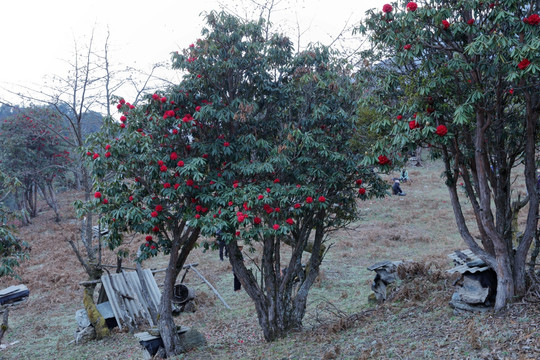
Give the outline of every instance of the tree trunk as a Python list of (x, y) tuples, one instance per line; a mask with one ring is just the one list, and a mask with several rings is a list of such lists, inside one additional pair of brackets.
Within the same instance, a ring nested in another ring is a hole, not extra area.
[[(506, 305), (509, 300), (514, 296), (514, 280), (510, 260), (507, 253), (503, 252), (500, 256), (496, 256), (497, 266), (495, 270), (497, 275), (497, 289), (496, 300), (494, 310), (499, 311), (503, 309)], [(498, 252), (497, 246), (495, 251)]]
[(165, 274), (165, 279), (158, 312), (158, 326), (160, 334), (164, 344), (164, 348), (168, 358), (179, 354), (184, 350), (181, 346), (180, 341), (172, 315), (172, 306), (171, 302), (173, 295), (173, 290), (176, 279), (176, 264), (180, 247), (180, 236), (179, 231), (173, 231), (173, 237), (171, 247), (169, 262)]
[(83, 298), (83, 303), (89, 319), (95, 330), (96, 337), (98, 340), (108, 336), (110, 332), (102, 315), (98, 311), (94, 301), (93, 296), (95, 285), (85, 286)]
[(54, 211), (55, 215), (55, 222), (59, 222), (61, 221), (60, 216), (58, 210), (58, 206), (52, 183), (47, 182), (45, 185), (38, 183), (39, 189), (43, 197), (51, 209)]
[[(233, 271), (255, 304), (258, 318), (265, 340), (271, 342), (284, 337), (291, 331), (302, 329), (302, 321), (305, 314), (308, 293), (318, 275), (323, 252), (322, 243), (324, 232), (323, 222), (325, 214), (321, 210), (316, 219), (309, 217), (302, 228), (295, 232), (294, 239), (290, 239), (284, 243), (293, 244), (292, 255), (287, 267), (281, 271), (280, 264), (280, 243), (283, 239), (273, 236), (264, 237), (261, 271), (261, 283), (260, 287), (252, 272), (246, 268), (241, 252), (235, 240), (228, 242), (229, 259), (233, 267)], [(306, 250), (311, 231), (315, 226), (316, 232), (314, 239), (311, 243), (311, 255), (305, 271), (301, 263), (302, 253)]]

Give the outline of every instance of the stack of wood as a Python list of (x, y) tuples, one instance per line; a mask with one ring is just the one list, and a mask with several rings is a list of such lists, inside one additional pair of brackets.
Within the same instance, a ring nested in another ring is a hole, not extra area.
[(387, 286), (395, 282), (397, 278), (396, 274), (397, 268), (403, 261), (383, 261), (372, 265), (366, 269), (377, 273), (372, 283), (371, 288), (373, 290), (375, 298), (377, 303), (381, 303), (385, 301), (387, 297)]
[(454, 261), (455, 267), (447, 271), (450, 274), (458, 273), (460, 275), (454, 282), (456, 289), (452, 297), (450, 304), (453, 308), (460, 310), (473, 311), (485, 311), (491, 309), (494, 304), (496, 295), (497, 280), (495, 271), (488, 266), (483, 260), (479, 258), (468, 250), (457, 250), (447, 256)]
[(0, 291), (0, 305), (5, 305), (10, 304), (14, 305), (24, 301), (28, 298), (29, 294), (29, 290), (25, 285), (21, 284), (22, 285), (17, 285), (11, 286)]

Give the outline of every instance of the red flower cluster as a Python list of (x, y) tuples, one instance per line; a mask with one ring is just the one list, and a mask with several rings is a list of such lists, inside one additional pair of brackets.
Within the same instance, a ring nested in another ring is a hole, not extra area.
[(357, 179), (356, 181), (356, 185), (361, 185), (363, 183), (362, 179)]
[(184, 165), (184, 163), (181, 159), (179, 162), (178, 160), (177, 166), (179, 167), (183, 167)]
[(276, 224), (274, 224), (273, 227), (274, 230), (278, 230), (280, 227), (280, 225)]
[(445, 30), (449, 28), (450, 24), (447, 20), (442, 20), (442, 23), (443, 27)]
[(359, 194), (361, 195), (365, 195), (366, 191), (366, 189), (364, 188), (360, 188), (359, 190)]
[(294, 224), (294, 220), (292, 218), (288, 218), (286, 221), (287, 224), (292, 225)]
[(225, 147), (229, 147), (230, 145), (230, 143), (228, 142), (224, 142), (223, 145)]
[(170, 188), (171, 186), (171, 184), (169, 183), (164, 183), (163, 186), (165, 188)]
[(403, 47), (405, 51), (406, 49), (407, 51), (411, 49), (412, 45), (411, 44), (407, 44)]
[(472, 18), (468, 20), (467, 23), (469, 25), (473, 25), (475, 21), (476, 20)]
[(518, 64), (518, 68), (521, 70), (523, 70), (527, 68), (530, 64), (531, 62), (527, 59), (526, 58), (524, 59)]
[(112, 146), (108, 144), (105, 146), (105, 150), (109, 150), (111, 147)]
[(147, 242), (152, 241), (153, 237), (151, 235), (147, 235), (149, 236), (146, 236), (146, 241), (149, 241)]
[(161, 165), (163, 166), (160, 166), (160, 171), (162, 172), (166, 172), (167, 171), (167, 167), (165, 165)]
[(94, 197), (99, 199), (100, 197), (101, 199), (102, 194), (99, 192), (95, 192)]
[(417, 8), (417, 4), (414, 2), (409, 2), (406, 7), (408, 11), (410, 11), (414, 12)]
[(151, 211), (151, 217), (155, 218), (156, 217), (158, 216), (158, 212), (157, 211), (153, 211), (152, 213)]
[(436, 132), (435, 133), (440, 136), (442, 136), (446, 135), (448, 131), (446, 126), (444, 125), (440, 125), (436, 128)]
[(93, 156), (93, 158), (94, 160), (98, 158), (99, 158), (100, 155), (97, 153), (96, 152)]
[(385, 13), (390, 13), (393, 9), (393, 8), (390, 4), (386, 4), (384, 5), (383, 6), (382, 12), (383, 11)]
[(539, 25), (540, 23), (540, 16), (537, 14), (531, 14), (527, 19), (527, 17), (523, 19), (523, 21), (525, 24), (534, 25), (532, 26)]
[(162, 205), (157, 205), (155, 208), (156, 211), (159, 212), (163, 211), (163, 209)]
[(401, 114), (397, 116), (397, 120), (402, 120), (403, 116)]
[(253, 220), (253, 221), (255, 225), (259, 225), (261, 222), (262, 221), (261, 218), (257, 217), (256, 216)]
[(170, 154), (170, 159), (172, 160), (176, 160), (178, 157), (177, 153), (175, 152), (174, 152)]
[(419, 123), (415, 120), (413, 120), (409, 122), (409, 128), (412, 130), (416, 129), (421, 127)]
[(175, 113), (174, 110), (168, 110), (167, 112), (166, 110), (163, 116), (163, 119), (167, 119), (169, 117), (175, 117)]
[(104, 154), (106, 158), (110, 157), (111, 155), (111, 153), (109, 152), (107, 152)]
[(391, 161), (388, 157), (384, 155), (380, 155), (378, 158), (378, 163), (381, 165), (386, 165), (391, 163)]
[(313, 202), (313, 198), (311, 197), (307, 197), (306, 199), (306, 203), (310, 204), (311, 203)]
[(323, 196), (320, 196), (318, 199), (319, 202), (325, 202), (326, 200), (327, 199)]

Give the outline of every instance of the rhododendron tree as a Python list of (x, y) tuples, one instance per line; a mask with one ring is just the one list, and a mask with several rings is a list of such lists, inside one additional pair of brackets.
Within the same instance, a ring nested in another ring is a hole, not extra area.
[[(37, 213), (37, 205), (38, 193), (42, 196), (54, 211), (56, 221), (60, 221), (60, 216), (53, 184), (67, 172), (71, 166), (72, 160), (71, 155), (67, 148), (63, 138), (66, 134), (67, 129), (63, 126), (60, 115), (55, 111), (45, 107), (31, 107), (23, 109), (16, 109), (13, 115), (4, 119), (0, 126), (0, 167), (8, 176), (19, 179), (21, 185), (15, 193), (20, 209), (25, 211), (30, 217), (35, 217)], [(28, 220), (23, 214), (23, 220)]]
[[(120, 110), (126, 118), (122, 129), (113, 119), (106, 120), (104, 130), (90, 139), (92, 145), (83, 152), (98, 153), (109, 143), (110, 156), (86, 157), (93, 165), (96, 191), (102, 196), (93, 200), (110, 232), (108, 242), (113, 249), (121, 243), (123, 234), (130, 232), (144, 234), (139, 261), (162, 252), (170, 255), (159, 312), (159, 326), (168, 356), (182, 351), (171, 314), (170, 301), (174, 284), (187, 256), (201, 235), (214, 236), (218, 232), (227, 245), (233, 270), (254, 302), (265, 339), (272, 341), (301, 326), (306, 307), (308, 292), (318, 274), (325, 248), (323, 244), (329, 231), (344, 226), (357, 218), (357, 200), (382, 195), (386, 186), (369, 167), (359, 166), (362, 156), (350, 148), (350, 138), (357, 130), (354, 114), (358, 92), (346, 65), (333, 56), (328, 49), (314, 48), (294, 56), (289, 38), (276, 35), (266, 38), (264, 22), (244, 22), (229, 14), (212, 12), (206, 16), (208, 27), (193, 45), (173, 55), (173, 66), (185, 74), (180, 84), (160, 93), (149, 95), (144, 103), (130, 109), (120, 105)], [(242, 260), (240, 244), (250, 250), (261, 249), (261, 273), (253, 273)], [(289, 249), (287, 257), (281, 258), (282, 247)]]
[[(392, 135), (374, 146), (369, 156), (374, 163), (379, 151), (384, 148), (399, 163), (406, 151), (418, 145), (430, 147), (433, 155), (442, 157), (445, 165), (445, 177), (460, 234), (469, 248), (496, 271), (498, 281), (495, 307), (498, 311), (512, 298), (525, 292), (525, 265), (529, 249), (537, 231), (538, 201), (536, 178), (535, 149), (540, 108), (540, 56), (537, 50), (540, 46), (540, 30), (535, 21), (539, 3), (513, 0), (491, 4), (479, 0), (450, 2), (438, 0), (428, 2), (420, 0), (413, 10), (402, 2), (392, 14), (392, 22), (382, 21), (379, 10), (374, 9), (357, 30), (371, 39), (372, 48), (364, 55), (372, 57), (372, 66), (363, 70), (370, 75), (372, 89), (363, 106), (374, 106), (381, 115), (373, 124), (373, 130)], [(477, 230), (469, 229), (462, 207), (464, 196), (470, 203), (475, 215)], [(526, 208), (526, 223), (517, 229), (517, 216), (521, 208)], [(520, 188), (513, 180), (519, 169), (527, 186)], [(518, 191), (529, 193), (525, 199), (513, 197)], [(415, 46), (409, 51), (402, 51), (403, 47), (413, 42)], [(394, 114), (402, 114), (402, 120), (396, 122)], [(458, 189), (457, 183), (464, 183), (462, 189)]]

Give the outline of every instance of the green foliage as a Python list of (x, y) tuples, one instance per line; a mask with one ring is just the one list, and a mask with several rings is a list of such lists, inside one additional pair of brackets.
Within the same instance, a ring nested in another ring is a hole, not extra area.
[(0, 127), (0, 166), (5, 173), (20, 180), (24, 187), (28, 187), (37, 182), (51, 182), (66, 171), (66, 167), (72, 162), (69, 152), (64, 144), (63, 138), (66, 134), (66, 130), (63, 126), (59, 114), (45, 107), (31, 107), (23, 109), (18, 109), (10, 116), (5, 118)]
[(7, 178), (1, 171), (0, 173), (0, 277), (6, 276), (11, 277), (18, 277), (15, 269), (27, 256), (27, 244), (19, 240), (16, 236), (16, 231), (14, 223), (16, 217), (14, 213), (5, 207), (2, 201), (15, 187), (21, 184), (16, 180)]
[[(112, 119), (106, 120), (102, 131), (89, 138), (88, 161), (93, 167), (97, 190), (102, 195), (93, 202), (103, 214), (102, 219), (112, 231), (109, 240), (110, 247), (117, 247), (126, 231), (147, 234), (153, 238), (141, 245), (143, 259), (162, 250), (167, 253), (171, 243), (170, 233), (187, 224), (207, 235), (223, 229), (225, 241), (239, 236), (247, 243), (263, 239), (267, 236), (293, 236), (303, 219), (313, 219), (315, 212), (325, 210), (325, 226), (342, 226), (356, 217), (356, 198), (382, 195), (384, 186), (370, 168), (358, 167), (361, 156), (350, 149), (350, 140), (357, 130), (353, 114), (356, 107), (356, 89), (346, 67), (325, 48), (314, 48), (293, 57), (289, 39), (275, 35), (266, 42), (261, 23), (246, 23), (230, 15), (211, 13), (207, 17), (208, 29), (203, 30), (203, 37), (184, 51), (173, 55), (173, 66), (186, 74), (180, 84), (162, 93), (149, 96), (144, 104), (131, 109), (122, 99), (120, 106), (124, 124)], [(358, 179), (362, 179), (366, 194), (359, 195)]]

